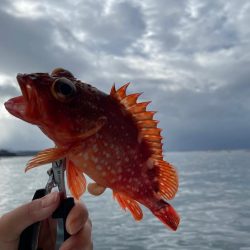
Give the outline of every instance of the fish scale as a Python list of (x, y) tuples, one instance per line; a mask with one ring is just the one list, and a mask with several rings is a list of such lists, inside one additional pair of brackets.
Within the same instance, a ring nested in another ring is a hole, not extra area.
[(166, 225), (173, 230), (177, 229), (180, 219), (178, 214), (167, 201), (173, 199), (178, 189), (178, 177), (176, 169), (170, 164), (163, 160), (161, 129), (157, 127), (158, 121), (153, 119), (156, 112), (147, 110), (148, 102), (137, 102), (141, 93), (126, 94), (130, 82), (116, 90), (114, 84), (109, 94), (104, 93), (89, 84), (77, 80), (70, 71), (57, 67), (52, 73), (18, 74), (17, 79), (21, 89), (23, 96), (13, 98), (4, 104), (8, 111), (15, 116), (23, 120), (38, 126), (55, 144), (54, 148), (46, 149), (40, 152), (27, 163), (26, 171), (33, 168), (62, 158), (66, 158), (67, 183), (72, 194), (75, 198), (79, 199), (86, 189), (85, 173), (95, 182), (88, 184), (88, 191), (94, 195), (101, 195), (107, 187), (113, 190), (113, 196), (124, 210), (128, 209), (136, 220), (142, 219), (143, 215), (140, 205), (144, 205), (159, 219)]

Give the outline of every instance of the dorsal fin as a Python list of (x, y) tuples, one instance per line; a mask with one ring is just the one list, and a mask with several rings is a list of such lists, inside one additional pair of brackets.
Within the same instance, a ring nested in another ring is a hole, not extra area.
[(139, 138), (145, 140), (148, 144), (152, 153), (151, 159), (159, 160), (163, 160), (162, 151), (162, 144), (161, 129), (156, 127), (158, 122), (159, 121), (153, 120), (153, 117), (156, 112), (152, 111), (147, 111), (146, 108), (150, 102), (144, 102), (138, 103), (137, 100), (142, 93), (136, 93), (128, 95), (126, 93), (127, 86), (131, 83), (128, 83), (120, 87), (117, 91), (114, 84), (111, 90), (110, 95), (118, 101), (133, 117), (140, 131)]

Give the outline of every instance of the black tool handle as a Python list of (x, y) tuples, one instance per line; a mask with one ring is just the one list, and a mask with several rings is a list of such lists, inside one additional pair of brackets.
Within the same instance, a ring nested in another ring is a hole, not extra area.
[(64, 237), (64, 241), (68, 239), (70, 236), (66, 229), (66, 220), (68, 215), (70, 211), (73, 207), (75, 205), (74, 200), (71, 196), (70, 198), (67, 198), (61, 201), (60, 206), (56, 209), (52, 215), (52, 218), (57, 219), (61, 218), (63, 219)]
[[(21, 233), (20, 238), (18, 249), (19, 250), (33, 250), (37, 248), (38, 236), (39, 236), (40, 222), (37, 222), (29, 226)], [(44, 189), (37, 189), (35, 193), (32, 200), (38, 199), (41, 198), (46, 195), (46, 190)]]

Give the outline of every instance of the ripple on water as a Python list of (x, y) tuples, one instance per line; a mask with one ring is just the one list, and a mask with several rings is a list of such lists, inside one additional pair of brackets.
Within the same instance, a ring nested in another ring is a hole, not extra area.
[[(164, 250), (168, 249), (195, 250), (221, 249), (230, 250), (250, 250), (250, 194), (249, 190), (250, 176), (250, 153), (245, 151), (223, 151), (221, 152), (193, 152), (171, 153), (166, 154), (166, 158), (178, 168), (180, 179), (180, 185), (179, 192), (176, 197), (171, 203), (181, 215), (181, 223), (177, 232), (171, 232), (146, 209), (144, 209), (144, 219), (139, 222), (135, 222), (128, 212), (124, 212), (112, 198), (112, 193), (108, 189), (101, 197), (93, 197), (88, 194), (84, 195), (82, 199), (87, 205), (93, 224), (93, 235), (95, 250), (147, 250), (151, 249)], [(48, 165), (31, 171), (25, 175), (23, 171), (24, 167), (29, 158), (18, 157), (16, 158), (4, 158), (0, 159), (1, 174), (0, 179), (0, 214), (5, 212), (31, 199), (35, 190), (44, 186), (47, 180), (46, 170), (50, 167)]]

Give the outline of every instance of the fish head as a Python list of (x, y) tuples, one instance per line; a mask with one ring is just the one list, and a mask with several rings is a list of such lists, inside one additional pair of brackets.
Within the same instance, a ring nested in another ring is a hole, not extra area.
[(83, 83), (76, 79), (71, 72), (68, 71), (61, 68), (56, 68), (51, 74), (45, 73), (19, 74), (17, 76), (17, 80), (23, 95), (8, 100), (5, 104), (6, 109), (14, 116), (27, 122), (38, 126), (43, 132), (57, 144), (73, 143), (75, 140), (80, 138), (92, 128), (98, 120), (101, 115), (99, 114), (95, 94), (96, 89), (89, 84)]

